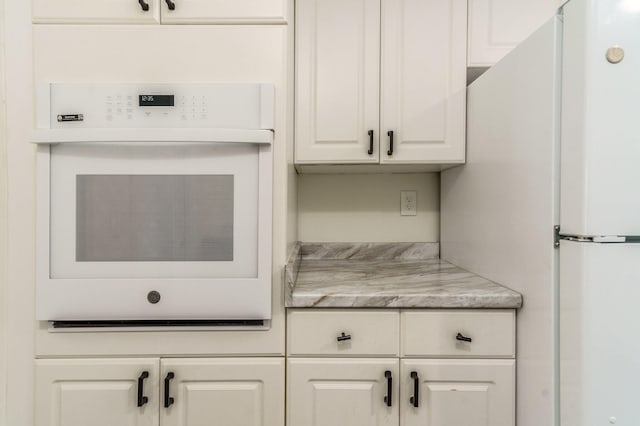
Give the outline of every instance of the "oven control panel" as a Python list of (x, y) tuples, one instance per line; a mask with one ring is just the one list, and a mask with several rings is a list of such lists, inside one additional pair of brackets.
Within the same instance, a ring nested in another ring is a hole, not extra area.
[(208, 119), (207, 96), (202, 94), (185, 94), (177, 95), (173, 94), (145, 92), (145, 94), (117, 93), (105, 95), (103, 100), (104, 106), (104, 118), (107, 122), (136, 121), (140, 120), (144, 122), (155, 118), (164, 119), (173, 119), (175, 115), (182, 121), (193, 121), (192, 125), (199, 122), (206, 122)]
[(38, 100), (40, 109), (48, 107), (49, 123), (38, 122), (39, 127), (58, 128), (193, 128), (218, 128), (273, 129), (273, 123), (265, 122), (262, 112), (265, 107), (272, 108), (273, 98), (273, 86), (266, 84), (49, 84), (43, 89), (45, 93)]

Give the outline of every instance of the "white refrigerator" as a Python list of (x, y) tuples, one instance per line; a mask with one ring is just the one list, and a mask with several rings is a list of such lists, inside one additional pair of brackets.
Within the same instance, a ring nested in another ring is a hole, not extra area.
[(517, 317), (517, 426), (571, 426), (640, 426), (640, 237), (640, 18), (640, 0), (570, 0), (548, 23), (477, 80), (468, 88), (467, 164), (441, 173), (441, 257), (524, 294), (524, 304)]

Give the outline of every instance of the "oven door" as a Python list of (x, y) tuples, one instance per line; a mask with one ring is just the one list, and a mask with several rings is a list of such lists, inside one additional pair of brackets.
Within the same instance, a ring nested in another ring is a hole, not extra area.
[(263, 320), (271, 317), (271, 146), (248, 143), (184, 143), (119, 142), (115, 143), (66, 143), (39, 147), (40, 189), (40, 224), (38, 298), (38, 320)]

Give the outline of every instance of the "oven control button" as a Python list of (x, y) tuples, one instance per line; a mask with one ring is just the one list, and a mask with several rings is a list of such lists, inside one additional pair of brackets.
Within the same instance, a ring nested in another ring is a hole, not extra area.
[(154, 290), (155, 291), (150, 291), (147, 295), (147, 300), (152, 304), (156, 304), (160, 301), (161, 297), (160, 293), (159, 292)]

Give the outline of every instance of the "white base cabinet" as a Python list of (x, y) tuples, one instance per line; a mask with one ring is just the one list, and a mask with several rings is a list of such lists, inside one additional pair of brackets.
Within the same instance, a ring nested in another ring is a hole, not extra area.
[(359, 426), (398, 426), (398, 390), (397, 381), (399, 368), (397, 359), (363, 359), (359, 358), (345, 359), (289, 359), (287, 364), (288, 386), (287, 415), (289, 426), (334, 426), (338, 425)]
[(400, 426), (513, 426), (515, 422), (515, 361), (511, 360), (401, 359), (400, 364), (401, 377), (400, 400)]
[(56, 359), (36, 361), (36, 425), (41, 426), (186, 426), (282, 426), (284, 422), (284, 358), (161, 359), (149, 358), (145, 359)]
[(287, 426), (515, 426), (515, 310), (438, 310), (290, 309), (288, 313), (287, 408)]

